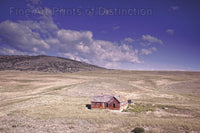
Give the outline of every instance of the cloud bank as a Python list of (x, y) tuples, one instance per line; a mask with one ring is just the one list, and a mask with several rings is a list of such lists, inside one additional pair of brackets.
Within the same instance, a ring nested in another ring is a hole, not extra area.
[[(94, 39), (92, 31), (77, 31), (68, 29), (60, 28), (55, 24), (51, 15), (47, 16), (41, 16), (38, 21), (28, 20), (19, 21), (15, 22), (8, 20), (4, 21), (0, 23), (0, 39), (1, 43), (0, 47), (1, 49), (0, 54), (11, 54), (9, 55), (18, 54), (29, 54), (34, 55), (43, 54), (60, 56), (93, 64), (109, 68), (120, 68), (121, 64), (126, 63), (142, 63), (139, 58), (140, 55), (147, 55), (151, 54), (157, 50), (155, 47), (149, 49), (145, 49), (139, 50), (133, 47), (135, 40), (129, 37), (126, 38), (119, 43), (103, 40), (98, 40)], [(149, 35), (142, 35), (140, 41), (149, 45), (154, 43), (163, 44), (161, 40), (148, 34)]]

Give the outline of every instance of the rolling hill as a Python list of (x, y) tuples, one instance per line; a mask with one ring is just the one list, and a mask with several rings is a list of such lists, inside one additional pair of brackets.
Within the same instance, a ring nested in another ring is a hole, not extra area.
[(30, 71), (51, 72), (60, 73), (65, 73), (81, 71), (88, 71), (106, 69), (101, 67), (100, 67), (82, 62), (77, 61), (60, 57), (56, 57), (43, 55), (34, 56), (20, 55), (0, 55), (0, 70), (11, 70)]

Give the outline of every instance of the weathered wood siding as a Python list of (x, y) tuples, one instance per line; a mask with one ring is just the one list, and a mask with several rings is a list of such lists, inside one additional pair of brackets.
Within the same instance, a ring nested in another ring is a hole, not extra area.
[(92, 102), (92, 103), (91, 107), (94, 108), (98, 108), (105, 109), (104, 103), (96, 102)]
[(117, 101), (114, 97), (108, 102), (108, 106), (110, 106), (107, 108), (114, 110), (120, 110), (120, 105), (119, 101)]

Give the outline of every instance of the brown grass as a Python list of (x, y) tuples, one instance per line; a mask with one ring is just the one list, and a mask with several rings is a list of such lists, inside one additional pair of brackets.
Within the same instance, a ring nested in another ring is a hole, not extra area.
[[(104, 71), (81, 72), (66, 74), (59, 74), (31, 72), (5, 71), (0, 71), (0, 132), (56, 132), (89, 132), (104, 133), (111, 132), (122, 132), (126, 133), (132, 131), (136, 126), (143, 127), (148, 132), (154, 132), (158, 133), (163, 132), (192, 132), (190, 131), (200, 132), (200, 81), (200, 73), (196, 72), (156, 72), (134, 71), (106, 70)], [(98, 93), (115, 94), (122, 94), (135, 102), (137, 106), (133, 106), (133, 107), (143, 110), (136, 113), (131, 111), (125, 112), (120, 112), (105, 110), (94, 109), (90, 110), (86, 108), (86, 104), (90, 104), (91, 97), (95, 94), (100, 94)]]

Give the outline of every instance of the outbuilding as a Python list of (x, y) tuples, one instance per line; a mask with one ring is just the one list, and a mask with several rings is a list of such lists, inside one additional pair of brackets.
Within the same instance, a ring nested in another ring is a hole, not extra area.
[(124, 96), (120, 95), (97, 95), (93, 96), (93, 97), (91, 101), (91, 105), (92, 109), (96, 108), (103, 109), (120, 110), (126, 108), (128, 105), (127, 99)]

